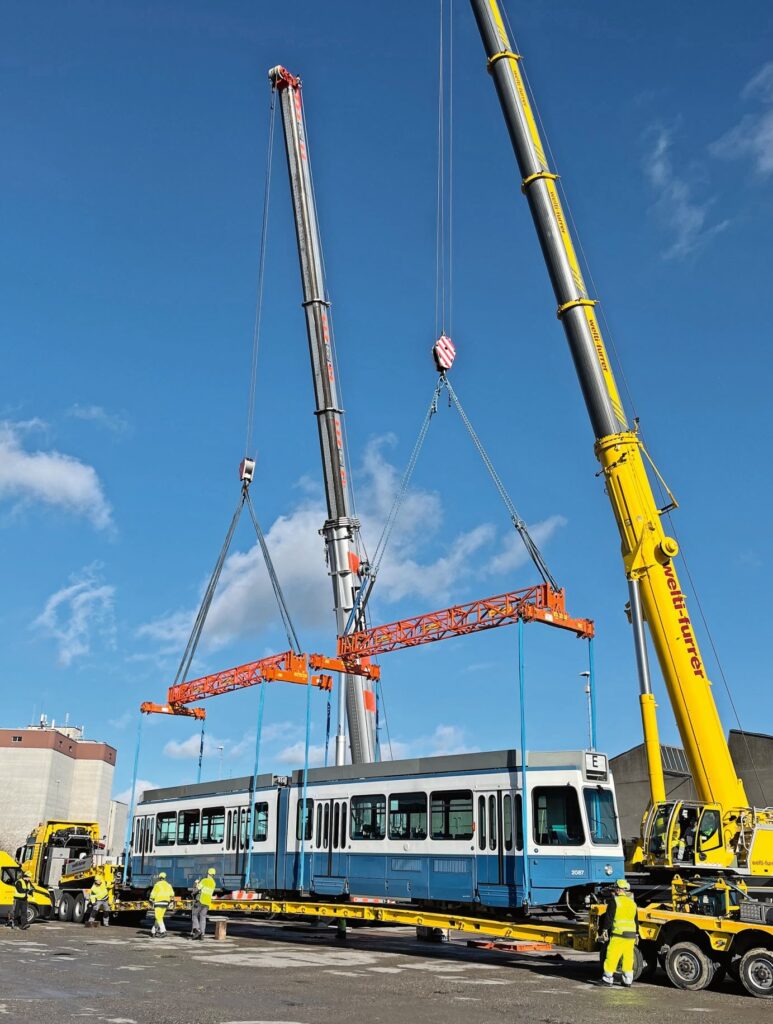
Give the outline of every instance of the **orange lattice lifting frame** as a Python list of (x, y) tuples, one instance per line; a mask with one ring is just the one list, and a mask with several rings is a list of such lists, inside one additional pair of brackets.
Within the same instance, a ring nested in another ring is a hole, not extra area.
[(570, 617), (566, 611), (564, 590), (555, 591), (548, 584), (541, 584), (486, 599), (478, 600), (338, 637), (338, 656), (351, 672), (355, 670), (351, 666), (359, 660), (392, 651), (515, 623), (519, 620), (539, 622), (567, 630), (582, 638), (591, 639), (594, 635), (593, 620)]

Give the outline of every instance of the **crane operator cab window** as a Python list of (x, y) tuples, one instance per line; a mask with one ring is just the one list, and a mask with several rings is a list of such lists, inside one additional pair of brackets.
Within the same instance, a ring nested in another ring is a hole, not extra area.
[(701, 813), (698, 830), (696, 849), (696, 854), (698, 861), (702, 862), (715, 860), (717, 851), (724, 850), (721, 813), (718, 807), (705, 807)]
[(655, 857), (663, 858), (667, 850), (666, 838), (670, 816), (674, 805), (670, 803), (657, 805), (652, 814), (649, 825), (649, 833), (647, 845), (647, 852)]
[(677, 817), (672, 826), (671, 833), (671, 847), (672, 863), (677, 864), (690, 864), (694, 862), (699, 809), (693, 806), (682, 806)]

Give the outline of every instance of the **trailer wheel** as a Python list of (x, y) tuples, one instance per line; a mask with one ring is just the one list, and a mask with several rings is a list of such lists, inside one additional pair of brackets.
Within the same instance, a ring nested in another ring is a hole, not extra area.
[(71, 894), (65, 893), (60, 898), (57, 909), (57, 917), (62, 922), (68, 922), (72, 920), (74, 907), (74, 899)]
[(714, 973), (715, 965), (695, 943), (683, 941), (674, 944), (669, 950), (665, 959), (665, 970), (670, 980), (674, 986), (681, 989), (695, 991), (704, 989), (711, 983)]
[(746, 992), (755, 997), (773, 998), (773, 950), (760, 947), (749, 950), (741, 959), (739, 973), (741, 982)]
[(86, 913), (86, 901), (83, 894), (79, 894), (74, 897), (72, 917), (71, 920), (76, 924), (82, 924)]

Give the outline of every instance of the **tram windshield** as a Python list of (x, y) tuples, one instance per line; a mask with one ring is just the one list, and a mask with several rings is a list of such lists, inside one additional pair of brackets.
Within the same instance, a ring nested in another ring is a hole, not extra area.
[(584, 788), (584, 799), (592, 843), (598, 845), (616, 845), (619, 840), (616, 811), (614, 797), (612, 792), (601, 787), (589, 788)]

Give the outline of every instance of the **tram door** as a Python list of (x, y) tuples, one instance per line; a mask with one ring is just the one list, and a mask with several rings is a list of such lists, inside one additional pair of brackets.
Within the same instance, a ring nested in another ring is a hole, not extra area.
[(224, 874), (242, 875), (246, 866), (247, 832), (249, 810), (248, 806), (239, 808), (228, 809), (227, 814), (225, 844), (226, 853)]
[(348, 841), (348, 801), (344, 799), (330, 799), (317, 802), (315, 812), (313, 885), (317, 892), (329, 895), (340, 895), (345, 891), (346, 875), (346, 849)]
[(477, 875), (479, 884), (496, 885), (505, 885), (504, 850), (502, 823), (502, 791), (485, 791), (476, 793), (476, 829), (477, 841), (476, 860), (478, 867)]

